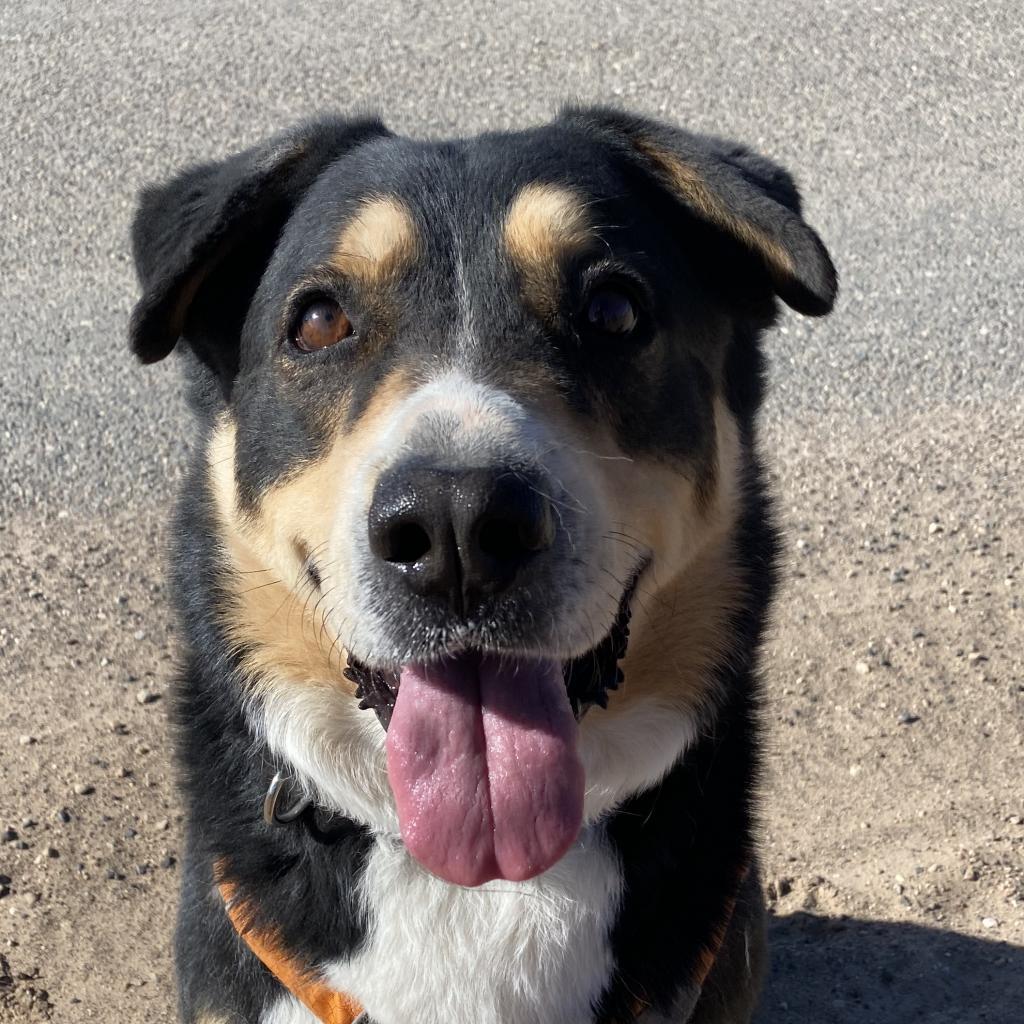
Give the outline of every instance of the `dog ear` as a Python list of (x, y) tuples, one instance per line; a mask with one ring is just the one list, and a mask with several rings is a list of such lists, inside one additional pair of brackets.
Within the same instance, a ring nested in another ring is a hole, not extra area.
[(764, 267), (772, 290), (792, 308), (806, 315), (821, 316), (831, 311), (837, 292), (837, 275), (829, 254), (817, 234), (802, 220), (800, 198), (792, 177), (783, 169), (739, 145), (711, 137), (695, 135), (655, 121), (611, 109), (570, 107), (562, 111), (560, 120), (603, 137), (671, 194), (691, 215), (739, 245)]
[(132, 313), (130, 327), (131, 349), (144, 364), (166, 358), (181, 338), (219, 378), (227, 391), (238, 370), (239, 338), (248, 308), (280, 233), (298, 201), (323, 170), (345, 152), (370, 139), (390, 133), (376, 118), (356, 121), (338, 118), (306, 123), (224, 161), (191, 167), (165, 183), (142, 190), (132, 229), (133, 254), (143, 293)]

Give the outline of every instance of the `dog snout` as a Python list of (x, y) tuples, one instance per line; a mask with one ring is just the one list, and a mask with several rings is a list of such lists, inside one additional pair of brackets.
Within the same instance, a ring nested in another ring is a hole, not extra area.
[(471, 617), (487, 599), (511, 587), (543, 553), (551, 549), (555, 538), (553, 511), (542, 484), (529, 473), (504, 467), (458, 470), (402, 464), (389, 470), (377, 483), (369, 512), (369, 543), (379, 571), (400, 575), (414, 595), (438, 602), (460, 617)]

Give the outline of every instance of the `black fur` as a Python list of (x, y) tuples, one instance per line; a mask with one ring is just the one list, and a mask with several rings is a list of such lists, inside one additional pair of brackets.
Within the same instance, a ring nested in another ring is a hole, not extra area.
[[(746, 597), (732, 622), (732, 658), (717, 669), (722, 698), (708, 713), (701, 738), (659, 785), (628, 800), (607, 822), (625, 874), (624, 898), (611, 937), (616, 967), (595, 1013), (598, 1024), (629, 1020), (637, 997), (666, 1015), (675, 1011), (747, 868), (753, 880), (741, 894), (726, 944), (693, 1020), (731, 1019), (730, 984), (741, 986), (737, 934), (758, 932), (754, 804), (759, 775), (757, 658), (776, 575), (777, 537), (756, 454), (755, 416), (765, 387), (759, 333), (775, 319), (777, 296), (802, 312), (820, 316), (832, 307), (836, 273), (819, 239), (801, 219), (798, 194), (789, 174), (743, 148), (607, 109), (569, 109), (550, 125), (521, 133), (429, 144), (396, 138), (375, 119), (310, 123), (221, 163), (198, 166), (142, 195), (132, 238), (143, 293), (131, 320), (132, 348), (141, 361), (153, 363), (181, 344), (187, 356), (193, 401), (208, 427), (215, 412), (229, 406), (238, 425), (237, 473), (242, 503), (254, 507), (262, 492), (326, 446), (325, 411), (341, 403), (355, 421), (388, 371), (400, 362), (416, 371), (452, 357), (455, 319), (452, 210), (457, 209), (474, 323), (483, 341), (467, 371), (516, 393), (535, 368), (559, 383), (561, 399), (583, 415), (610, 416), (622, 451), (699, 469), (712, 457), (711, 402), (720, 389), (741, 427), (745, 505), (735, 541)], [(175, 577), (189, 657), (175, 703), (188, 815), (188, 850), (177, 940), (182, 1018), (219, 1010), (252, 1022), (280, 989), (231, 928), (214, 885), (216, 871), (230, 878), (257, 915), (303, 961), (315, 964), (354, 952), (368, 931), (354, 892), (374, 837), (357, 822), (311, 818), (290, 827), (268, 827), (258, 813), (275, 763), (244, 720), (240, 652), (231, 648), (222, 618), (230, 595), (207, 490), (205, 452), (199, 451), (177, 515)], [(524, 305), (515, 269), (494, 243), (511, 196), (533, 181), (567, 183), (591, 197), (602, 240), (620, 262), (608, 272), (636, 275), (649, 297), (642, 329), (627, 344), (604, 346), (582, 337), (574, 313), (574, 278), (561, 311), (545, 320)], [(426, 243), (415, 272), (396, 284), (386, 308), (320, 268), (359, 200), (376, 192), (400, 194)], [(784, 249), (794, 269), (788, 276), (676, 194), (643, 145), (652, 143), (692, 165), (722, 204)], [(300, 357), (288, 343), (289, 324), (310, 294), (329, 294), (343, 303), (364, 343)], [(495, 605), (494, 619), (514, 623), (522, 609)]]
[[(760, 776), (760, 689), (757, 664), (768, 606), (776, 583), (778, 538), (768, 500), (759, 481), (760, 468), (751, 445), (751, 422), (745, 423), (747, 506), (737, 534), (738, 564), (743, 567), (746, 599), (731, 623), (737, 657), (719, 667), (718, 680), (724, 697), (694, 745), (661, 784), (628, 800), (609, 822), (609, 834), (625, 869), (624, 899), (612, 937), (617, 971), (603, 998), (597, 1017), (599, 1024), (610, 1024), (629, 1019), (628, 1010), (638, 996), (667, 1016), (673, 1010), (681, 981), (687, 980), (715, 928), (723, 922), (723, 904), (745, 870), (757, 879), (755, 803)], [(761, 927), (756, 910), (741, 906), (730, 923), (734, 932), (748, 927), (756, 951)], [(745, 987), (729, 980), (741, 994)]]

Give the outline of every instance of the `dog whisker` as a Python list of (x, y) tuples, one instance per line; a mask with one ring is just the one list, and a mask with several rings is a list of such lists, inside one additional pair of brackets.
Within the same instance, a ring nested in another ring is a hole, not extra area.
[(241, 591), (239, 596), (243, 596), (272, 586), (280, 585), (283, 582), (280, 578), (263, 584), (258, 585), (243, 591)]

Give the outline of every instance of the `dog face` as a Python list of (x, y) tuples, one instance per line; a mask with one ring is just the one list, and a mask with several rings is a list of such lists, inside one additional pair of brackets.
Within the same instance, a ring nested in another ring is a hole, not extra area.
[[(761, 390), (755, 333), (773, 319), (776, 294), (804, 313), (826, 313), (834, 297), (835, 276), (822, 244), (802, 220), (789, 176), (744, 150), (608, 111), (570, 111), (543, 129), (429, 144), (395, 137), (374, 122), (313, 125), (220, 165), (200, 168), (145, 196), (136, 226), (136, 254), (145, 291), (132, 323), (135, 349), (145, 361), (161, 358), (182, 338), (194, 357), (211, 419), (206, 480), (225, 599), (219, 625), (239, 655), (246, 696), (261, 731), (320, 794), (371, 825), (400, 828), (409, 848), (435, 872), (462, 884), (530, 876), (558, 861), (581, 825), (672, 766), (712, 691), (712, 667), (727, 654), (728, 619), (743, 598), (730, 540), (743, 507), (744, 439)], [(383, 756), (391, 789), (379, 783)]]

